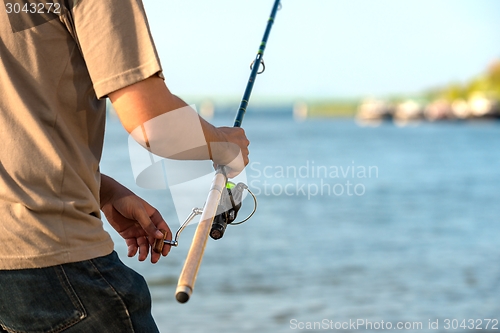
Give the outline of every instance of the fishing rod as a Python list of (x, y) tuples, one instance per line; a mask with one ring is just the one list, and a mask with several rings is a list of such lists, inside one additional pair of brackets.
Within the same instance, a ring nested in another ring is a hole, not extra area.
[[(277, 11), (281, 8), (280, 0), (275, 0), (269, 20), (261, 43), (257, 54), (255, 59), (250, 66), (251, 72), (248, 83), (243, 96), (233, 127), (241, 127), (242, 122), (249, 102), (250, 97), (257, 75), (263, 73), (265, 70), (265, 66), (263, 58), (264, 53), (269, 35), (276, 16)], [(262, 63), (263, 69), (260, 73), (259, 68)]]
[[(219, 166), (216, 171), (203, 209), (193, 208), (192, 212), (178, 230), (173, 240), (156, 240), (153, 246), (155, 252), (161, 253), (164, 245), (177, 246), (180, 234), (184, 229), (197, 215), (201, 215), (199, 223), (196, 230), (182, 270), (179, 278), (175, 296), (178, 302), (186, 303), (192, 294), (198, 271), (201, 263), (208, 238), (219, 239), (223, 236), (227, 225), (239, 225), (250, 219), (257, 209), (257, 201), (255, 195), (249, 190), (248, 186), (242, 183), (235, 184), (228, 181), (224, 166)], [(251, 73), (235, 119), (233, 127), (241, 127), (257, 75), (265, 72), (265, 65), (263, 57), (267, 43), (277, 12), (281, 7), (280, 0), (275, 0), (266, 28), (264, 35), (255, 59), (250, 65)], [(234, 222), (241, 205), (243, 194), (246, 189), (252, 196), (254, 201), (254, 208), (251, 214), (241, 222)], [(262, 64), (262, 71), (258, 70)]]

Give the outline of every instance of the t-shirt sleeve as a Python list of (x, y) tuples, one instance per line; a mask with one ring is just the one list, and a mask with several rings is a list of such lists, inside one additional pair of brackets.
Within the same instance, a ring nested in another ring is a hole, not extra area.
[(112, 92), (145, 79), (155, 74), (161, 75), (161, 64), (150, 31), (143, 5), (141, 0), (79, 0), (73, 10), (73, 15), (75, 34), (94, 86), (97, 97), (102, 98)]

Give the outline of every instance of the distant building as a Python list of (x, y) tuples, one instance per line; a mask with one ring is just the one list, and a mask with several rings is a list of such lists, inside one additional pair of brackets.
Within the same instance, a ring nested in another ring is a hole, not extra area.
[(308, 106), (306, 103), (302, 102), (296, 102), (293, 109), (293, 116), (296, 121), (304, 121), (308, 116)]
[(202, 117), (206, 119), (210, 119), (213, 118), (215, 110), (215, 107), (212, 101), (208, 100), (206, 100), (202, 102), (200, 106), (199, 113)]

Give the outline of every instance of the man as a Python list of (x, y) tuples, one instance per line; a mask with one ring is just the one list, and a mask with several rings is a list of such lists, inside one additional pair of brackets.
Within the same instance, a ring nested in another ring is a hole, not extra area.
[[(152, 242), (163, 237), (159, 229), (171, 232), (157, 210), (109, 177), (100, 174), (99, 167), (104, 133), (105, 97), (110, 98), (126, 130), (135, 134), (158, 116), (175, 112), (175, 120), (161, 128), (149, 127), (137, 141), (149, 149), (151, 140), (162, 143), (164, 156), (183, 159), (212, 159), (215, 164), (232, 166), (231, 175), (237, 174), (248, 162), (248, 141), (242, 129), (216, 128), (197, 116), (183, 101), (170, 93), (163, 80), (162, 70), (151, 36), (141, 0), (68, 0), (57, 2), (17, 0), (3, 0), (4, 6), (0, 12), (0, 241), (0, 332), (158, 332), (150, 311), (150, 295), (143, 278), (122, 264), (113, 250), (113, 242), (103, 229), (99, 214), (102, 209), (110, 223), (127, 242), (129, 257), (139, 252), (139, 260), (145, 260), (149, 254), (154, 264), (161, 256), (151, 251)], [(177, 154), (171, 147), (191, 138), (194, 116), (203, 132), (204, 146)], [(162, 254), (166, 256), (170, 248), (166, 245)]]

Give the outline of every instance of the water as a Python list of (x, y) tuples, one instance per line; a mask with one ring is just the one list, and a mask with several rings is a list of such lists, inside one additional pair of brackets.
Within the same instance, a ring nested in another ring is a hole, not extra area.
[[(297, 123), (287, 116), (248, 114), (245, 120), (245, 128), (251, 140), (251, 164), (247, 170), (250, 187), (258, 194), (259, 208), (254, 218), (242, 226), (229, 228), (223, 240), (209, 241), (193, 296), (187, 304), (178, 304), (174, 298), (175, 286), (195, 228), (190, 226), (181, 237), (179, 248), (174, 248), (169, 256), (156, 265), (127, 258), (125, 245), (115, 233), (116, 248), (124, 261), (146, 277), (153, 296), (153, 314), (162, 332), (299, 332), (298, 323), (317, 322), (327, 319), (339, 324), (360, 319), (375, 322), (422, 322), (422, 328), (413, 331), (429, 331), (429, 321), (439, 320), (439, 331), (444, 331), (446, 319), (500, 319), (500, 248), (499, 244), (500, 123), (440, 123), (401, 128), (388, 124), (375, 128), (360, 128), (350, 121), (320, 119)], [(138, 189), (134, 182), (128, 160), (126, 134), (115, 119), (108, 122), (102, 171), (113, 176), (157, 207), (173, 229), (178, 227), (169, 192)], [(231, 124), (232, 116), (215, 118), (216, 125)], [(251, 201), (247, 199), (242, 217), (250, 212)]]

